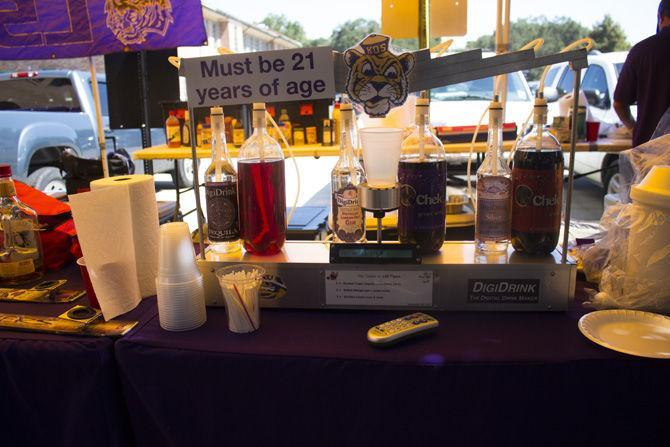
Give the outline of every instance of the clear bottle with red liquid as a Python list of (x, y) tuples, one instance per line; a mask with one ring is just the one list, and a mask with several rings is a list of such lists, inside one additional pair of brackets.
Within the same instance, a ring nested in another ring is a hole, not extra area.
[(286, 203), (284, 158), (280, 145), (267, 133), (264, 103), (253, 103), (253, 134), (245, 142), (239, 150), (238, 169), (238, 196), (239, 204), (240, 236), (247, 252), (262, 255), (272, 255), (281, 251), (286, 238)]

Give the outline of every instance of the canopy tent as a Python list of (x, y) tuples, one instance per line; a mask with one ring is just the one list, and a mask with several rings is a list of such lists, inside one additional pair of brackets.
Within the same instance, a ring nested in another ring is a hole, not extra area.
[(95, 106), (97, 133), (104, 175), (107, 176), (105, 140), (96, 75), (92, 56), (120, 52), (165, 49), (180, 46), (199, 46), (207, 43), (200, 0), (41, 0), (37, 2), (30, 0), (14, 0), (0, 8), (0, 60), (23, 60), (89, 57), (92, 90)]

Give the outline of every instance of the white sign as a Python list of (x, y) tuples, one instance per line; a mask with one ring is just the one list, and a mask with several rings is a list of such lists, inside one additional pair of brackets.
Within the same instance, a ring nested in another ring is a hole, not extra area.
[(335, 305), (400, 306), (433, 306), (433, 271), (357, 271), (325, 270), (325, 283), (326, 305)]
[(180, 73), (186, 77), (188, 98), (190, 107), (202, 107), (222, 105), (248, 104), (254, 102), (302, 101), (335, 97), (333, 53), (331, 47), (313, 47), (296, 49), (234, 54), (209, 57), (182, 59)]

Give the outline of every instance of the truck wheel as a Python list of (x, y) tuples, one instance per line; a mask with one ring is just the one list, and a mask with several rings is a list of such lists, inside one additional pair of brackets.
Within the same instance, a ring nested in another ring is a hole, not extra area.
[(175, 175), (178, 175), (180, 188), (187, 188), (193, 186), (193, 160), (189, 159), (178, 160), (177, 167), (177, 172), (173, 172), (172, 174), (174, 182)]
[(618, 194), (622, 179), (618, 166), (619, 165), (617, 157), (613, 159), (611, 159), (607, 166), (608, 169), (603, 173), (603, 185), (605, 194)]
[(66, 193), (66, 188), (65, 181), (62, 177), (59, 169), (54, 167), (43, 167), (36, 170), (29, 175), (27, 179), (27, 183), (34, 188), (49, 195), (58, 195)]

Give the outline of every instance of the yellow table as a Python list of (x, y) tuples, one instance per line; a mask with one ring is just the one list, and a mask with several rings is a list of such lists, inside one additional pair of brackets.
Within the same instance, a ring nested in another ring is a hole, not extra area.
[[(168, 148), (165, 144), (140, 150), (134, 152), (133, 157), (138, 160), (172, 159), (171, 160), (191, 158), (191, 147)], [(576, 146), (576, 152), (618, 152), (632, 148), (631, 140), (622, 139), (601, 139), (594, 143), (578, 142)], [(296, 157), (306, 157), (339, 156), (339, 146), (324, 146), (320, 145), (308, 145), (291, 147)], [(467, 153), (470, 149), (470, 143), (454, 143), (445, 145), (445, 152), (450, 153)], [(197, 148), (197, 158), (211, 158), (211, 148)], [(486, 143), (480, 142), (475, 144), (474, 152), (483, 154), (486, 150)], [(229, 144), (228, 147), (231, 157), (236, 158), (240, 149)], [(514, 141), (505, 141), (503, 145), (505, 151), (510, 151)], [(570, 144), (562, 144), (564, 152), (570, 150)], [(284, 153), (288, 158), (289, 152), (284, 148)]]

